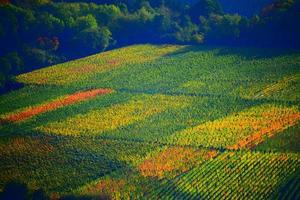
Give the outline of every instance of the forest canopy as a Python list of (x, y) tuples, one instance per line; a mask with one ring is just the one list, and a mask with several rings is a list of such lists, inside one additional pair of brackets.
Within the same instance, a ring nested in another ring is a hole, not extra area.
[(89, 55), (110, 49), (132, 44), (143, 43), (163, 44), (161, 43), (236, 46), (251, 46), (299, 48), (300, 42), (299, 36), (300, 32), (300, 5), (299, 0), (270, 0), (258, 1), (254, 4), (248, 3), (254, 1), (208, 0), (87, 0), (78, 1), (66, 0), (62, 1), (46, 0), (0, 0), (0, 41), (1, 45), (0, 54), (0, 87), (3, 87), (12, 80), (14, 75), (46, 66)]

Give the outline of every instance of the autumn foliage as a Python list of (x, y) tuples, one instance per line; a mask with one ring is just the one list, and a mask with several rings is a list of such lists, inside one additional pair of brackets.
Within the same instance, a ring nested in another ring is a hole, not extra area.
[(283, 118), (277, 119), (271, 122), (268, 127), (262, 128), (248, 137), (240, 141), (236, 144), (231, 146), (228, 146), (228, 149), (232, 149), (235, 150), (243, 148), (252, 148), (259, 144), (263, 142), (265, 137), (271, 137), (275, 134), (283, 131), (287, 127), (296, 125), (297, 123), (300, 119), (300, 113), (296, 113), (291, 115), (283, 116)]
[(217, 155), (217, 151), (212, 150), (212, 151), (205, 152), (190, 148), (178, 147), (171, 147), (162, 151), (158, 154), (146, 160), (142, 163), (138, 167), (142, 175), (146, 177), (153, 177), (162, 178), (166, 175), (174, 175), (182, 173), (187, 171), (194, 165), (201, 160), (206, 160), (214, 157)]
[(3, 5), (11, 3), (10, 2), (10, 0), (0, 0), (0, 5)]
[(3, 119), (3, 121), (16, 122), (25, 120), (39, 114), (47, 112), (69, 105), (77, 103), (81, 101), (87, 100), (96, 96), (101, 95), (107, 94), (113, 92), (113, 90), (109, 89), (93, 89), (95, 90), (91, 90), (80, 92), (66, 96), (61, 99), (55, 100), (51, 102), (32, 107), (26, 109), (20, 112), (9, 115)]

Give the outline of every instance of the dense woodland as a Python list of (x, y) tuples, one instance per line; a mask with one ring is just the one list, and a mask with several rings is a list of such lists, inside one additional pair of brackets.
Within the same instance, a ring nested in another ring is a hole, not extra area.
[(293, 48), (298, 48), (300, 44), (300, 27), (300, 0), (266, 0), (262, 1), (244, 0), (237, 1), (229, 0), (132, 0), (83, 0), (79, 1), (65, 0), (56, 1), (46, 0), (0, 0), (0, 87), (5, 90), (13, 79), (14, 75), (50, 65), (108, 50), (132, 44), (145, 43), (161, 44), (161, 43), (184, 44), (215, 45), (220, 46), (247, 46)]

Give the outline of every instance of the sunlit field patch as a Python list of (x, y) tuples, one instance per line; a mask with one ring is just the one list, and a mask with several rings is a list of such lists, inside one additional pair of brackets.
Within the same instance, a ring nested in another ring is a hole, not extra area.
[(80, 114), (76, 116), (63, 121), (54, 122), (37, 128), (37, 130), (48, 133), (60, 134), (65, 135), (81, 135), (79, 134), (95, 135), (99, 134), (105, 131), (111, 131), (116, 129), (144, 119), (155, 114), (160, 113), (168, 109), (173, 108), (180, 108), (184, 107), (188, 105), (188, 101), (183, 97), (177, 97), (162, 95), (141, 95), (136, 97), (128, 102), (123, 104), (117, 104), (110, 107), (91, 111), (86, 114)]
[(217, 151), (211, 150), (212, 151), (193, 149), (194, 148), (174, 147), (170, 147), (163, 150), (156, 155), (147, 159), (137, 167), (143, 176), (148, 177), (155, 177), (160, 179), (166, 177), (173, 177), (187, 171), (197, 164), (198, 165), (205, 160), (215, 157), (218, 154)]
[(266, 137), (271, 136), (287, 128), (296, 124), (300, 118), (300, 113), (296, 106), (289, 107), (272, 105), (273, 104), (266, 104), (268, 105), (257, 106), (241, 112), (239, 113), (233, 114), (227, 117), (213, 121), (209, 121), (199, 125), (174, 134), (174, 135), (169, 138), (169, 142), (179, 144), (190, 145), (188, 144), (199, 146), (203, 145), (209, 147), (209, 146), (220, 147), (226, 147), (233, 149), (252, 147), (257, 143), (263, 142), (265, 136)]
[(1, 120), (5, 122), (15, 122), (22, 121), (42, 113), (48, 112), (59, 108), (65, 106), (72, 104), (92, 98), (96, 96), (111, 93), (114, 91), (110, 89), (93, 89), (95, 90), (91, 90), (80, 92), (62, 97), (53, 101), (33, 107), (26, 108), (25, 110), (16, 113), (8, 114), (2, 117), (0, 117)]
[(114, 69), (130, 64), (135, 64), (142, 63), (153, 60), (173, 52), (183, 47), (184, 46), (168, 45), (161, 46), (147, 45), (136, 45), (106, 52), (91, 56), (81, 59), (69, 62), (38, 70), (28, 73), (20, 75), (17, 78), (18, 81), (23, 83), (30, 84), (42, 84), (67, 85), (74, 82), (85, 79), (98, 73), (102, 73)]
[(189, 92), (195, 92), (200, 91), (204, 89), (206, 85), (206, 83), (202, 81), (189, 81), (185, 83), (180, 86), (179, 89), (181, 89), (185, 90)]

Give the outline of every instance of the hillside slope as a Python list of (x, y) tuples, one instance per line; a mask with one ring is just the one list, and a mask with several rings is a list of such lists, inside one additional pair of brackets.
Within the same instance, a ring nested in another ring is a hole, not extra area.
[(300, 52), (289, 50), (210, 47), (199, 46), (149, 45), (134, 45), (34, 71), (18, 76), (16, 80), (26, 85), (22, 88), (0, 96), (0, 171), (0, 188), (5, 190), (5, 185), (14, 179), (26, 183), (31, 192), (41, 188), (54, 199), (67, 195), (90, 197), (106, 197), (114, 199), (164, 199), (168, 198), (195, 199), (203, 198), (208, 199), (226, 197), (231, 198), (260, 199), (289, 198), (294, 199), (300, 196), (300, 153), (295, 141), (299, 140), (300, 101)]

